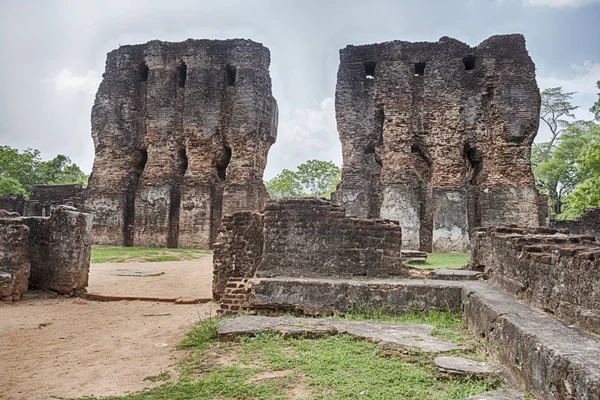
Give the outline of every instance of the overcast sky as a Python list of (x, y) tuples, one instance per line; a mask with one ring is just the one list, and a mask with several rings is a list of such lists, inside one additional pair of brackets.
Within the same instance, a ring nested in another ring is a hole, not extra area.
[[(541, 88), (562, 86), (569, 91), (578, 91), (574, 102), (581, 106), (578, 118), (590, 118), (589, 108), (597, 97), (595, 83), (600, 77), (600, 0), (441, 0), (399, 1), (303, 0), (177, 1), (77, 0), (73, 1), (29, 0), (0, 0), (0, 144), (23, 149), (27, 147), (41, 149), (43, 158), (48, 159), (60, 153), (68, 156), (87, 172), (91, 171), (94, 153), (90, 132), (90, 115), (95, 93), (103, 72), (106, 53), (122, 44), (143, 43), (153, 39), (180, 41), (189, 38), (247, 38), (263, 43), (271, 50), (273, 93), (279, 104), (280, 113), (277, 143), (271, 148), (265, 178), (269, 179), (285, 168), (292, 169), (308, 159), (330, 160), (341, 166), (341, 149), (335, 124), (333, 101), (339, 50), (349, 44), (364, 44), (393, 40), (436, 41), (443, 36), (450, 36), (474, 46), (493, 34), (524, 33), (528, 49), (537, 67), (538, 82)], [(545, 131), (538, 137), (544, 139)]]

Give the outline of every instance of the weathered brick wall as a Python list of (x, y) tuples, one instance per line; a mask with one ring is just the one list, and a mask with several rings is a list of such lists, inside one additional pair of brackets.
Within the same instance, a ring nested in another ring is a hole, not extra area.
[(63, 294), (79, 294), (84, 293), (87, 286), (90, 263), (92, 238), (92, 227), (93, 215), (79, 212), (71, 208), (58, 206), (52, 213), (50, 217), (31, 217), (23, 218), (24, 223), (30, 227), (29, 247), (31, 266), (31, 272), (29, 280), (29, 288), (33, 289), (50, 290)]
[(54, 208), (60, 205), (65, 205), (75, 207), (79, 207), (82, 202), (82, 198), (84, 190), (80, 184), (65, 184), (63, 185), (33, 185), (31, 188), (31, 194), (29, 200), (25, 202), (24, 209), (22, 215), (27, 216), (49, 216)]
[(30, 272), (29, 245), (29, 228), (24, 224), (20, 218), (0, 218), (0, 299), (9, 302), (19, 300), (23, 293), (27, 291)]
[(10, 212), (16, 212), (21, 215), (23, 214), (24, 206), (26, 201), (22, 195), (8, 195), (4, 197), (0, 197), (0, 210), (4, 210)]
[(213, 295), (214, 299), (220, 299), (230, 277), (269, 277), (276, 276), (299, 277), (351, 277), (355, 276), (382, 277), (402, 275), (401, 250), (401, 228), (397, 222), (386, 220), (371, 220), (346, 217), (343, 209), (324, 199), (303, 198), (269, 201), (262, 214), (249, 212), (240, 212), (224, 218), (215, 247), (213, 262), (214, 268)]
[(152, 41), (142, 45), (124, 46), (108, 54), (104, 78), (99, 88), (92, 112), (92, 134), (95, 145), (96, 156), (87, 194), (86, 207), (95, 213), (94, 242), (104, 244), (208, 248), (215, 240), (222, 215), (245, 210), (260, 210), (268, 197), (262, 181), (268, 150), (276, 140), (277, 106), (271, 94), (271, 82), (268, 70), (270, 59), (269, 50), (260, 44), (247, 40), (189, 40), (179, 43)]
[(466, 251), (471, 227), (505, 224), (539, 225), (542, 216), (530, 164), (530, 149), (538, 127), (540, 97), (535, 78), (535, 67), (527, 52), (523, 35), (492, 36), (474, 48), (446, 36), (435, 43), (413, 43), (397, 41), (361, 46), (348, 46), (341, 50), (336, 91), (336, 115), (344, 159), (342, 182), (336, 195), (337, 201), (353, 216), (364, 218), (387, 218), (398, 220), (403, 228), (403, 244), (405, 248), (427, 251)]
[(596, 333), (600, 333), (600, 293), (598, 286), (600, 279), (600, 244), (590, 235), (574, 235), (565, 230), (556, 230), (548, 228), (525, 228), (495, 227), (477, 229), (472, 238), (468, 263), (473, 267), (485, 266), (485, 272), (491, 281), (498, 284), (508, 291), (570, 323), (576, 323)]
[(216, 312), (222, 315), (237, 314), (246, 311), (248, 308), (248, 301), (252, 291), (253, 280), (249, 278), (232, 277), (227, 280), (222, 292), (222, 296), (220, 299), (219, 308)]
[(572, 233), (595, 235), (596, 241), (600, 241), (600, 208), (592, 208), (587, 210), (576, 220), (551, 220), (549, 226), (556, 229), (568, 229)]
[(263, 259), (256, 273), (258, 277), (286, 276), (313, 277), (345, 277), (358, 276), (383, 277), (402, 274), (401, 257), (401, 228), (396, 221), (362, 219), (346, 217), (344, 209), (324, 199), (285, 199), (276, 201), (268, 201), (264, 211), (264, 244)]
[(0, 299), (7, 301), (18, 300), (27, 289), (51, 290), (62, 294), (75, 295), (83, 293), (87, 287), (91, 252), (92, 215), (78, 212), (73, 207), (59, 206), (52, 210), (51, 217), (26, 217), (0, 218)]
[(234, 277), (244, 278), (253, 277), (262, 258), (263, 246), (263, 215), (255, 212), (240, 212), (227, 216), (223, 216), (217, 239), (213, 246), (213, 263), (214, 267), (213, 280), (213, 299), (219, 300), (227, 284), (229, 278)]

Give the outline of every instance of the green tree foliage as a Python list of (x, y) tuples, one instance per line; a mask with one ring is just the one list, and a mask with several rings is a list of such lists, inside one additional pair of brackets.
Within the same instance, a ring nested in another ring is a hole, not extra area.
[[(567, 218), (571, 213), (562, 215), (566, 196), (573, 192), (578, 185), (585, 180), (585, 174), (582, 165), (582, 157), (589, 153), (595, 144), (600, 143), (600, 130), (597, 124), (589, 121), (580, 121), (571, 125), (559, 138), (555, 147), (551, 149), (548, 159), (534, 166), (534, 174), (542, 192), (548, 195), (553, 213), (558, 218)], [(532, 154), (532, 163), (536, 157), (535, 150)]]
[(24, 187), (16, 180), (12, 178), (8, 177), (0, 177), (0, 198), (12, 194), (20, 194), (26, 196), (28, 195)]
[(35, 149), (27, 149), (21, 152), (8, 146), (0, 146), (0, 179), (3, 183), (3, 190), (0, 195), (5, 195), (11, 193), (22, 193), (30, 188), (30, 186), (36, 184), (62, 184), (79, 183), (86, 187), (88, 176), (75, 164), (67, 157), (63, 155), (58, 155), (54, 158), (48, 161), (42, 161), (39, 150)]
[(341, 168), (331, 162), (315, 160), (310, 160), (298, 166), (297, 171), (292, 171), (285, 169), (277, 176), (266, 182), (266, 188), (271, 198), (276, 199), (290, 197), (321, 197), (330, 198), (331, 194), (335, 189), (341, 178)]

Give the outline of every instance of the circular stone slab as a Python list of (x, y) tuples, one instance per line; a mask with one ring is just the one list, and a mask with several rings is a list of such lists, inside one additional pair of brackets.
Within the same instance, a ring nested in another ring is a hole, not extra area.
[(486, 362), (479, 362), (459, 357), (451, 356), (441, 356), (434, 359), (435, 364), (441, 372), (459, 375), (464, 375), (477, 376), (494, 374), (496, 370), (493, 365)]

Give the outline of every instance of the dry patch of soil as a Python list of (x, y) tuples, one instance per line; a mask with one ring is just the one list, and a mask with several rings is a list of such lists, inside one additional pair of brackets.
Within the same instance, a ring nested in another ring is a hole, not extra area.
[(13, 304), (0, 304), (0, 362), (2, 372), (0, 376), (0, 399), (45, 399), (53, 397), (66, 397), (119, 395), (159, 385), (163, 382), (144, 381), (145, 377), (157, 375), (169, 369), (173, 380), (177, 376), (171, 367), (185, 354), (175, 348), (197, 320), (214, 313), (216, 307), (213, 303), (189, 305), (148, 302), (99, 302), (60, 298), (31, 300)]

